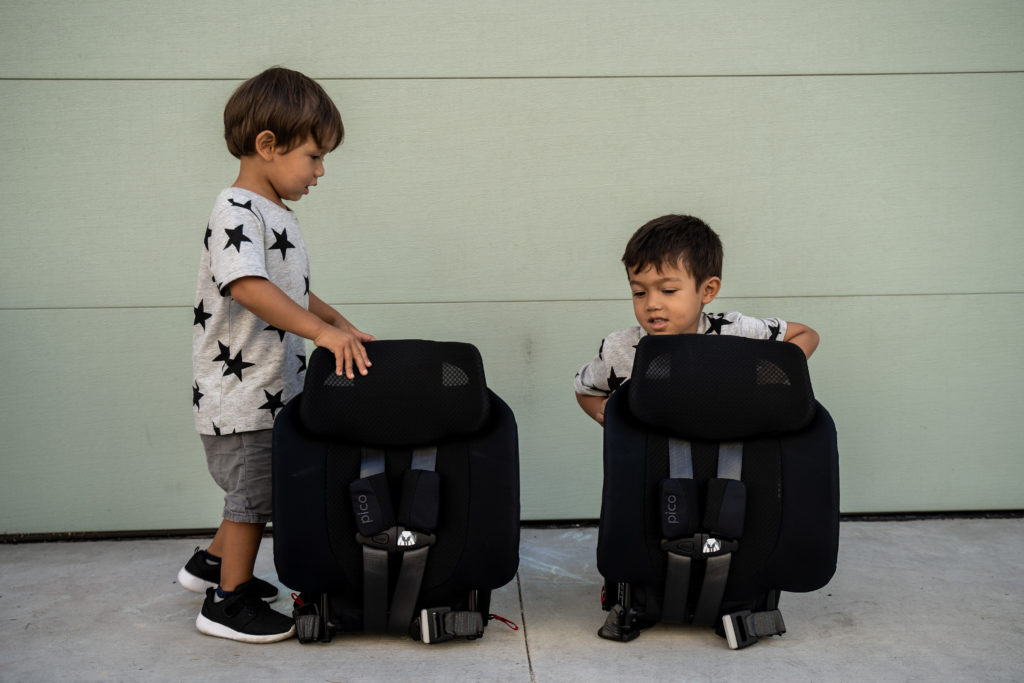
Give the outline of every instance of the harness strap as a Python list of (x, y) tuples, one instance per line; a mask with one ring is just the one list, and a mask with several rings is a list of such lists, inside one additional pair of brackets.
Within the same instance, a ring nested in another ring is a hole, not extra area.
[[(708, 557), (701, 591), (693, 617), (693, 624), (709, 626), (716, 622), (728, 578), (732, 551), (719, 555)], [(739, 482), (742, 470), (742, 442), (727, 442), (719, 444), (717, 476), (721, 480), (731, 480)], [(742, 489), (742, 483), (738, 486), (731, 486), (727, 483), (723, 488), (725, 492), (720, 504), (720, 509), (709, 515), (719, 519), (734, 518), (738, 505), (741, 525), (745, 501), (745, 493)], [(734, 538), (742, 534), (742, 525), (737, 532), (731, 529)], [(730, 489), (739, 495), (729, 495)], [(712, 529), (717, 533), (723, 529)]]
[[(363, 447), (359, 479), (351, 485), (358, 527), (357, 541), (363, 545), (363, 622), (365, 630), (373, 632), (406, 632), (412, 620), (426, 566), (429, 547), (436, 540), (431, 533), (435, 525), (439, 505), (437, 477), (435, 471), (436, 447), (416, 449), (413, 453), (411, 468), (406, 477), (408, 484), (403, 492), (403, 509), (396, 524), (385, 475), (386, 461), (384, 451)], [(388, 589), (389, 555), (393, 552), (401, 552), (402, 560), (389, 610)], [(365, 513), (369, 522), (359, 519)]]
[[(696, 533), (695, 494), (691, 445), (687, 440), (669, 438), (669, 479), (662, 483), (663, 516), (668, 514), (668, 495), (685, 495), (692, 500), (682, 501), (670, 510), (691, 510), (682, 514), (682, 518), (690, 520), (672, 527), (663, 521), (663, 531), (673, 528), (678, 532), (668, 536), (662, 542), (662, 549), (667, 551), (666, 576), (661, 619), (672, 622), (711, 625), (716, 621), (728, 578), (732, 553), (738, 546), (736, 539), (742, 536), (743, 519), (745, 515), (745, 490), (740, 479), (742, 471), (742, 442), (728, 442), (719, 444), (717, 479), (709, 482), (708, 508), (704, 516), (704, 526), (709, 533)], [(706, 559), (703, 581), (692, 618), (688, 607), (691, 571), (694, 558)]]
[(668, 438), (669, 454), (669, 477), (675, 479), (693, 479), (693, 469), (691, 445), (689, 441), (680, 439)]
[[(669, 622), (684, 623), (688, 621), (688, 600), (692, 559), (690, 555), (669, 551), (667, 557), (665, 588), (662, 607), (662, 619)], [(693, 481), (693, 469), (691, 445), (687, 440), (669, 438), (669, 480), (686, 480)]]
[[(392, 601), (388, 630), (392, 632), (407, 632), (412, 619), (426, 566), (429, 549), (429, 544), (412, 550), (407, 550), (403, 553), (401, 565)], [(411, 471), (416, 470), (433, 472), (436, 464), (436, 447), (415, 449), (413, 453)], [(414, 531), (405, 530), (405, 542), (413, 545), (418, 542)], [(439, 501), (434, 494), (432, 502), (435, 517)], [(398, 541), (400, 547), (403, 541), (401, 536)]]
[[(363, 622), (365, 630), (379, 632), (385, 630), (388, 601), (388, 552), (383, 549), (363, 544)], [(360, 478), (364, 480), (376, 475), (382, 475), (385, 471), (385, 455), (383, 451), (363, 447), (360, 470)]]

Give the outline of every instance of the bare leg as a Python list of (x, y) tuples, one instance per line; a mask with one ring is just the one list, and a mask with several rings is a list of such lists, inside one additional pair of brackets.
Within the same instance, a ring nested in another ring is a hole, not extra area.
[(265, 523), (242, 523), (223, 520), (207, 552), (222, 557), (220, 586), (225, 591), (233, 591), (241, 584), (253, 579), (254, 564), (262, 539)]
[(214, 537), (207, 549), (207, 552), (212, 555), (219, 558), (223, 556), (223, 540), (224, 532), (223, 533), (224, 524), (223, 519), (221, 524), (218, 528)]

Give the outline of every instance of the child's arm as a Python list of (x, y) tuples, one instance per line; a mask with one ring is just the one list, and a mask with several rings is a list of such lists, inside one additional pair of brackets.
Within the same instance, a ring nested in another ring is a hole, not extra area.
[(252, 313), (270, 325), (313, 341), (316, 346), (327, 348), (336, 356), (336, 374), (354, 378), (353, 368), (357, 368), (360, 374), (365, 375), (370, 362), (360, 339), (356, 333), (335, 326), (295, 302), (273, 283), (261, 277), (245, 276), (230, 283), (230, 293), (233, 299)]
[(608, 398), (603, 396), (586, 395), (577, 393), (576, 397), (579, 404), (586, 414), (603, 426), (604, 424), (604, 411)]
[(808, 359), (811, 357), (818, 345), (819, 341), (819, 335), (811, 328), (803, 324), (792, 322), (787, 322), (787, 330), (783, 341), (794, 343), (802, 349)]
[(375, 341), (376, 339), (372, 334), (365, 333), (358, 329), (339, 312), (314, 294), (315, 293), (309, 292), (309, 310), (317, 316), (329, 324), (340, 329), (351, 332), (360, 342)]

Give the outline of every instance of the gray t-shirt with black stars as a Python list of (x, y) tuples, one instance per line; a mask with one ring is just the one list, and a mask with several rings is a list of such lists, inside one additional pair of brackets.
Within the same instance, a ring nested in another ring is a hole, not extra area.
[(255, 193), (232, 187), (221, 192), (215, 203), (205, 235), (196, 288), (192, 350), (193, 370), (193, 410), (197, 432), (210, 435), (270, 429), (279, 409), (302, 389), (306, 363), (305, 341), (300, 337), (272, 327), (230, 298), (229, 285), (243, 276), (265, 277), (303, 307), (308, 308), (310, 265), (304, 242), (295, 214)]
[[(640, 339), (647, 334), (641, 327), (637, 326), (614, 332), (605, 337), (595, 358), (580, 368), (574, 379), (574, 389), (577, 394), (607, 397), (621, 385), (632, 373), (636, 347)], [(754, 318), (735, 312), (713, 314), (702, 312), (696, 334), (714, 334), (770, 340), (784, 340), (788, 323), (777, 318)]]

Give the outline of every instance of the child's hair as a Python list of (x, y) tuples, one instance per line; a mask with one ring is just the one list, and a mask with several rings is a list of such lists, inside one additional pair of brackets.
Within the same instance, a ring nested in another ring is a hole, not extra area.
[(287, 152), (311, 135), (318, 146), (334, 150), (343, 141), (344, 129), (340, 114), (333, 102), (320, 85), (302, 73), (281, 67), (273, 67), (241, 84), (228, 100), (224, 112), (225, 138), (229, 152), (237, 158), (254, 153), (256, 136), (265, 129), (273, 132), (279, 145)]
[(663, 265), (682, 265), (694, 279), (698, 288), (710, 277), (721, 277), (723, 257), (723, 247), (718, 235), (705, 223), (698, 218), (685, 215), (667, 215), (649, 221), (634, 233), (627, 244), (622, 260), (628, 272), (636, 274), (653, 265), (660, 274)]

